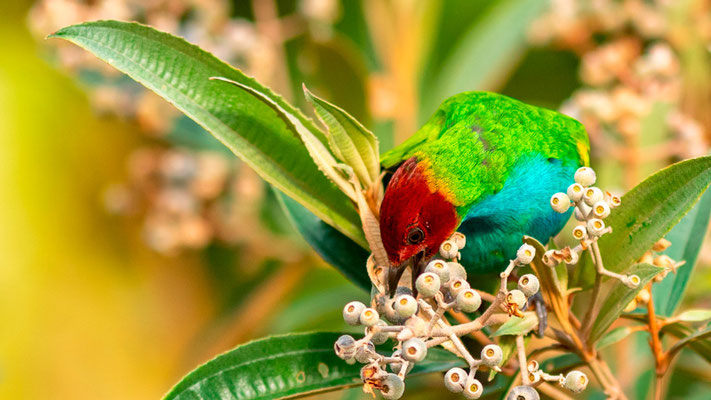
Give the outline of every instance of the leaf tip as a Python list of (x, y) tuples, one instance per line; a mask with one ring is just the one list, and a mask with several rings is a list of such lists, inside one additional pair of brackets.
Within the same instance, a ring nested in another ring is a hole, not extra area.
[(64, 27), (52, 33), (51, 33), (45, 37), (45, 40), (54, 38), (58, 38), (62, 39), (66, 36), (68, 31), (71, 26), (67, 26), (69, 27)]
[(307, 87), (303, 81), (302, 83), (302, 89), (307, 100), (312, 101), (313, 97), (313, 95)]

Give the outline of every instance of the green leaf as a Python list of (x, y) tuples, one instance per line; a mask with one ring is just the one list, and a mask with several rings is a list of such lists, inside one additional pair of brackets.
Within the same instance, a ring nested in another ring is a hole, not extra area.
[(683, 260), (687, 262), (673, 274), (668, 274), (663, 281), (654, 285), (653, 289), (655, 308), (660, 316), (670, 316), (674, 314), (680, 303), (694, 267), (706, 234), (711, 214), (711, 191), (707, 190), (695, 206), (665, 237), (673, 244), (663, 253), (675, 260)]
[(371, 287), (371, 283), (366, 270), (366, 264), (369, 253), (352, 240), (322, 221), (315, 215), (297, 202), (281, 193), (276, 193), (285, 213), (307, 242), (325, 261), (337, 269), (347, 278), (363, 289), (369, 292)]
[(611, 345), (619, 342), (623, 340), (632, 333), (636, 331), (628, 326), (622, 326), (624, 327), (619, 327), (612, 330), (603, 335), (601, 339), (597, 342), (596, 347), (597, 350), (601, 350)]
[(694, 331), (691, 335), (684, 337), (673, 345), (667, 352), (669, 358), (672, 358), (680, 351), (685, 347), (688, 346), (698, 352), (701, 347), (699, 346), (693, 346), (698, 343), (704, 345), (704, 341), (707, 347), (709, 342), (708, 338), (711, 338), (711, 327), (707, 327), (703, 329), (698, 331)]
[[(341, 333), (306, 333), (284, 335), (265, 338), (242, 345), (204, 364), (186, 376), (165, 396), (164, 400), (181, 400), (274, 399), (314, 393), (361, 384), (360, 375), (360, 365), (349, 365), (334, 354), (333, 345)], [(419, 374), (446, 370), (453, 367), (463, 365), (463, 361), (450, 353), (440, 349), (429, 349), (427, 359), (416, 365), (410, 374)]]
[(337, 157), (351, 167), (362, 184), (364, 188), (368, 188), (379, 179), (380, 172), (379, 153), (379, 145), (376, 137), (354, 118), (342, 109), (312, 94), (304, 84), (303, 89), (306, 96), (313, 106), (316, 113), (327, 128), (329, 133), (328, 138), (332, 150)]
[[(666, 324), (662, 329), (662, 333), (668, 333), (680, 339), (693, 336), (696, 332), (696, 331), (689, 327), (680, 323)], [(688, 343), (688, 347), (702, 357), (708, 362), (711, 363), (711, 339), (692, 341)], [(708, 325), (705, 329), (711, 329)]]
[(705, 309), (693, 309), (685, 311), (678, 315), (675, 319), (686, 322), (699, 322), (709, 320), (711, 320), (711, 310)]
[(288, 128), (296, 135), (298, 135), (306, 147), (312, 159), (318, 167), (339, 189), (353, 200), (355, 200), (354, 189), (342, 173), (338, 163), (333, 155), (319, 138), (306, 128), (302, 122), (294, 115), (288, 112), (276, 102), (261, 92), (241, 83), (222, 77), (212, 77), (209, 79), (220, 81), (231, 84), (243, 90), (263, 102), (275, 111), (279, 117), (285, 121)]
[(646, 179), (622, 197), (622, 204), (614, 210), (605, 222), (613, 228), (613, 232), (600, 238), (599, 243), (605, 266), (609, 271), (620, 272), (636, 262), (658, 240), (671, 230), (693, 206), (709, 185), (711, 181), (711, 157), (701, 157), (680, 162), (663, 169)]
[(623, 274), (630, 275), (634, 274), (640, 277), (640, 284), (634, 289), (628, 287), (618, 280), (614, 280), (612, 284), (612, 288), (603, 298), (603, 303), (597, 316), (592, 326), (589, 339), (592, 343), (596, 342), (619, 317), (624, 309), (636, 296), (645, 286), (649, 282), (663, 269), (649, 264), (641, 263), (631, 267)]
[(577, 355), (573, 353), (568, 353), (556, 356), (540, 362), (540, 369), (550, 374), (556, 374), (561, 372), (578, 366), (583, 364), (582, 359)]
[(433, 112), (441, 101), (450, 96), (466, 90), (476, 90), (491, 89), (494, 84), (499, 81), (508, 70), (522, 54), (527, 44), (526, 34), (530, 23), (542, 12), (547, 4), (547, 0), (503, 0), (492, 3), (486, 14), (474, 20), (469, 29), (458, 42), (443, 63), (440, 71), (435, 78), (426, 80), (422, 98), (422, 110), (427, 114)]
[[(503, 335), (498, 339), (498, 344), (502, 350), (502, 360), (499, 366), (503, 366), (507, 364), (510, 359), (517, 353), (518, 348), (516, 342), (516, 336), (512, 335)], [(488, 380), (491, 381), (497, 374), (496, 370), (491, 369), (488, 376)], [(524, 348), (530, 340), (530, 336), (524, 336)]]
[(87, 50), (166, 99), (212, 134), (256, 171), (267, 181), (298, 201), (323, 220), (360, 244), (366, 246), (358, 215), (349, 199), (320, 172), (301, 141), (269, 105), (240, 89), (209, 80), (210, 77), (220, 76), (243, 84), (266, 96), (296, 118), (325, 145), (327, 139), (314, 124), (282, 99), (257, 82), (208, 53), (182, 39), (139, 24), (113, 21), (97, 21), (64, 28), (50, 36), (70, 41)]
[(492, 335), (492, 337), (507, 335), (526, 335), (538, 325), (538, 318), (535, 312), (525, 312), (523, 318), (516, 317), (512, 317), (499, 327)]

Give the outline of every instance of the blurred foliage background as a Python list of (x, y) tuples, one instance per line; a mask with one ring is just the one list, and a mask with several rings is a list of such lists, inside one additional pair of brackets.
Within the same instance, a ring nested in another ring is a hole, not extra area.
[[(708, 153), (711, 136), (711, 4), (706, 0), (657, 1), (486, 0), (369, 0), (340, 2), (333, 0), (25, 0), (2, 3), (0, 26), (4, 45), (0, 57), (0, 254), (0, 318), (0, 398), (107, 399), (157, 399), (193, 367), (238, 344), (267, 334), (309, 330), (343, 330), (339, 309), (346, 302), (366, 295), (318, 258), (293, 230), (268, 186), (192, 122), (162, 100), (77, 47), (42, 38), (62, 26), (94, 19), (137, 20), (184, 37), (247, 72), (305, 110), (300, 83), (354, 115), (378, 135), (385, 150), (402, 141), (449, 95), (466, 90), (494, 90), (540, 106), (559, 109), (583, 121), (590, 132), (594, 165), (605, 185), (623, 192), (657, 169), (675, 161)], [(628, 389), (643, 398), (651, 378), (643, 334), (614, 348), (618, 372)], [(672, 376), (672, 398), (709, 398), (711, 369), (693, 354), (685, 354)], [(685, 304), (711, 306), (711, 245), (702, 251)], [(408, 382), (408, 393), (427, 398), (443, 390), (425, 377)], [(359, 388), (323, 397), (360, 398)]]

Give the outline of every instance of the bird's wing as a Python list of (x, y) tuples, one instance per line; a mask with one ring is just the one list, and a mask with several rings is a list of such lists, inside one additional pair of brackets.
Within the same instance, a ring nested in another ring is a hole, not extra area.
[[(534, 151), (546, 156), (563, 159), (582, 165), (589, 165), (589, 143), (587, 134), (582, 124), (569, 117), (553, 111), (529, 105), (500, 94), (485, 92), (465, 92), (445, 100), (427, 123), (404, 142), (381, 156), (381, 164), (385, 170), (395, 170), (402, 162), (419, 153), (428, 153), (438, 139), (450, 140), (454, 137), (465, 145), (473, 140), (482, 142), (487, 152), (500, 150), (524, 153)], [(471, 160), (458, 160), (465, 164)]]

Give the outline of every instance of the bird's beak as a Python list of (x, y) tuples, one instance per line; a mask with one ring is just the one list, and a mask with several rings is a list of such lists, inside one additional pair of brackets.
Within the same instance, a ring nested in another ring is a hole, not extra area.
[(391, 296), (394, 295), (401, 277), (405, 269), (409, 266), (411, 266), (413, 286), (414, 291), (414, 284), (415, 280), (424, 269), (425, 255), (425, 248), (408, 259), (404, 261), (398, 266), (391, 267), (389, 273), (388, 291)]

